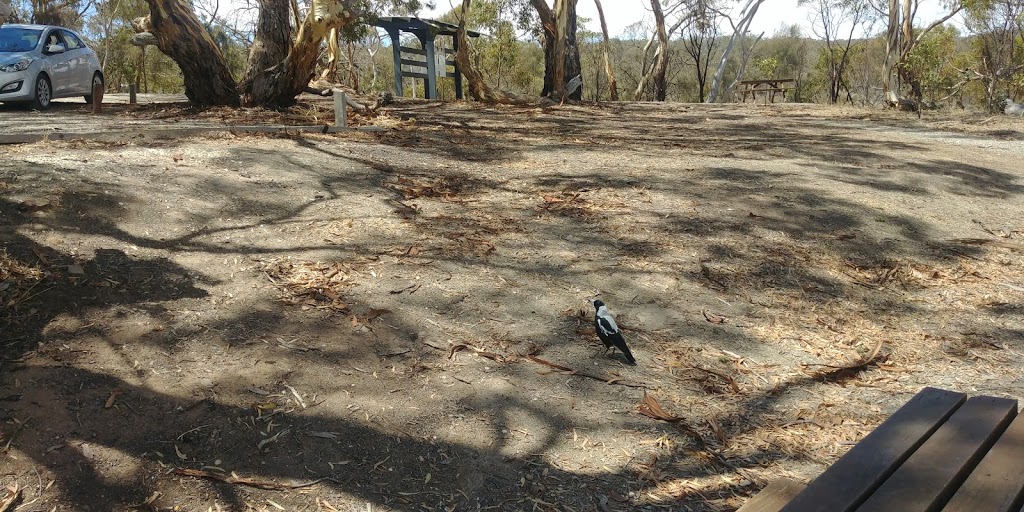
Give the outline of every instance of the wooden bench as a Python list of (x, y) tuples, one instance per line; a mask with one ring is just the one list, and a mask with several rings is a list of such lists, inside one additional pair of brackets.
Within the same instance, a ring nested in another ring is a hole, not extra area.
[(1017, 417), (1017, 400), (983, 396), (967, 398), (965, 394), (926, 387), (809, 484), (786, 480), (774, 481), (741, 507), (738, 512), (866, 511), (895, 512), (936, 511), (957, 512), (1024, 512), (1024, 415)]
[(748, 95), (756, 101), (758, 93), (762, 93), (766, 103), (770, 100), (773, 104), (777, 93), (781, 93), (783, 101), (785, 98), (785, 94), (794, 87), (796, 83), (796, 79), (770, 79), (766, 80), (746, 80), (737, 82), (738, 90), (741, 94), (742, 102), (746, 101)]

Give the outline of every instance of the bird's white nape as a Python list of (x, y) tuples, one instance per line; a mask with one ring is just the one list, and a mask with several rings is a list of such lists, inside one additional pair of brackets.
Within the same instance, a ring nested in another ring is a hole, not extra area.
[(602, 329), (611, 329), (604, 332), (609, 335), (620, 332), (620, 331), (614, 319), (607, 310), (607, 307), (602, 305), (601, 307), (597, 309), (596, 316)]

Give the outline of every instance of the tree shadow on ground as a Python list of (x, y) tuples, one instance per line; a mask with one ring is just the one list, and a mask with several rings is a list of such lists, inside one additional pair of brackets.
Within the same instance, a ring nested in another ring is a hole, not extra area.
[[(348, 311), (372, 331), (355, 337), (349, 318), (320, 314), (321, 303), (284, 305), (264, 296), (245, 303), (245, 311), (220, 318), (168, 317), (163, 307), (212, 299), (206, 290), (217, 282), (163, 257), (137, 257), (106, 248), (83, 260), (16, 233), (6, 238), (8, 254), (30, 267), (45, 259), (51, 271), (79, 263), (88, 278), (75, 280), (61, 270), (52, 295), (37, 295), (16, 313), (46, 304), (39, 318), (10, 316), (23, 324), (2, 378), (6, 387), (19, 378), (25, 390), (13, 414), (40, 429), (4, 425), (20, 455), (52, 470), (70, 501), (104, 509), (141, 503), (156, 490), (164, 494), (158, 506), (171, 507), (193, 497), (205, 504), (217, 500), (238, 509), (267, 499), (295, 507), (314, 506), (302, 491), (279, 493), (170, 475), (170, 468), (216, 466), (245, 475), (303, 482), (324, 478), (316, 489), (344, 499), (370, 502), (401, 510), (554, 507), (548, 504), (601, 508), (601, 497), (659, 490), (651, 506), (702, 506), (699, 493), (662, 487), (667, 483), (704, 479), (797, 457), (770, 442), (741, 460), (725, 458), (707, 420), (714, 420), (726, 435), (756, 435), (764, 426), (758, 419), (780, 407), (782, 394), (843, 376), (796, 377), (733, 397), (735, 407), (707, 417), (686, 416), (711, 446), (705, 451), (693, 440), (654, 462), (632, 460), (605, 470), (599, 462), (573, 467), (558, 461), (556, 446), (568, 444), (575, 429), (610, 435), (639, 431), (654, 438), (678, 431), (630, 413), (639, 393), (615, 395), (619, 388), (558, 373), (538, 376), (531, 363), (446, 362), (447, 342), (466, 341), (451, 334), (440, 348), (422, 348), (425, 318), (448, 324), (479, 321), (467, 341), (532, 341), (553, 355), (572, 357), (580, 344), (573, 320), (558, 312), (598, 289), (614, 295), (619, 305), (655, 301), (677, 348), (700, 344), (730, 350), (765, 350), (765, 341), (750, 333), (689, 318), (700, 301), (715, 303), (723, 291), (814, 292), (820, 305), (841, 297), (863, 308), (914, 308), (912, 304), (865, 301), (847, 277), (821, 272), (792, 239), (854, 265), (881, 264), (907, 257), (945, 263), (978, 251), (934, 239), (932, 226), (910, 214), (889, 213), (830, 194), (814, 183), (780, 184), (778, 172), (712, 165), (698, 173), (637, 179), (608, 168), (560, 170), (510, 181), (482, 176), (481, 161), (441, 147), (411, 148), (412, 158), (392, 162), (351, 145), (300, 138), (301, 158), (276, 155), (273, 149), (243, 147), (249, 165), (268, 160), (281, 171), (298, 169), (310, 193), (299, 205), (275, 198), (273, 177), (218, 175), (197, 181), (186, 194), (215, 204), (189, 212), (187, 231), (162, 237), (124, 226), (117, 218), (142, 203), (138, 191), (97, 184), (61, 196), (54, 216), (20, 217), (14, 202), (0, 199), (5, 224), (23, 230), (85, 233), (116, 244), (181, 255), (322, 257), (343, 260), (359, 255), (396, 258), (466, 277), (466, 290), (420, 288), (416, 293), (364, 288), (347, 290)], [(385, 220), (402, 231), (400, 247), (377, 228), (340, 243), (278, 242), (264, 232), (246, 241), (219, 242), (214, 238), (261, 227), (310, 229), (312, 220), (341, 221), (372, 196), (390, 207)], [(444, 193), (409, 198), (400, 176), (464, 184), (455, 194), (474, 201), (493, 191), (515, 197), (490, 224), (480, 217), (495, 205), (445, 202)], [(676, 200), (701, 202), (694, 209), (632, 214), (601, 191), (643, 190)], [(596, 411), (587, 425), (572, 404), (561, 410), (532, 399), (566, 381)], [(129, 335), (88, 323), (90, 309), (124, 329), (135, 307), (171, 328)], [(965, 170), (978, 195), (993, 187), (1003, 197), (1020, 194), (1015, 179), (979, 168)], [(208, 385), (175, 385), (175, 374), (201, 358), (217, 368)], [(120, 351), (124, 364), (116, 368), (95, 368), (86, 350)], [(431, 386), (466, 386), (453, 403), (430, 402)], [(651, 360), (658, 356), (640, 321), (631, 340)], [(472, 370), (492, 373), (501, 386), (459, 381)], [(409, 411), (386, 409), (381, 396), (408, 396)], [(720, 383), (696, 396), (710, 403), (732, 392)], [(476, 443), (444, 437), (446, 431), (481, 430)], [(543, 276), (543, 285), (512, 293), (522, 276)], [(375, 372), (408, 373), (410, 381), (392, 387)], [(494, 250), (481, 250), (469, 236), (490, 230)], [(542, 194), (566, 191), (563, 202), (579, 194), (568, 207), (554, 207)], [(875, 159), (868, 143), (850, 143), (849, 155)], [(724, 495), (751, 492), (756, 481), (717, 488)], [(307, 408), (290, 398), (285, 384), (306, 392)], [(456, 169), (429, 166), (435, 153), (452, 159)], [(671, 294), (645, 283), (656, 278), (672, 284)], [(702, 204), (737, 205), (734, 211), (702, 210)], [(946, 163), (936, 160), (917, 173), (938, 172)], [(367, 311), (386, 309), (378, 321), (364, 321)], [(317, 208), (344, 201), (344, 214)], [(321, 404), (306, 390), (319, 381)], [(997, 304), (987, 311), (994, 316), (1008, 313)], [(583, 131), (582, 118), (563, 121)], [(412, 255), (412, 243), (421, 243), (423, 254)], [(140, 356), (162, 359), (163, 365), (151, 364)], [(685, 305), (674, 294), (697, 298)], [(29, 367), (16, 360), (40, 357)], [(558, 317), (539, 326), (533, 318)], [(405, 345), (391, 346), (396, 331)], [(409, 213), (411, 198), (423, 209)]]

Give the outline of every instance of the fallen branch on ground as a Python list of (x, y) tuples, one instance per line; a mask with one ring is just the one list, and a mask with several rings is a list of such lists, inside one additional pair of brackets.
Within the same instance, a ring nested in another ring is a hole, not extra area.
[(323, 481), (329, 481), (336, 482), (335, 480), (327, 477), (320, 478), (312, 481), (301, 483), (288, 483), (284, 484), (262, 479), (245, 477), (241, 477), (233, 473), (229, 474), (225, 474), (209, 471), (184, 468), (177, 468), (174, 473), (180, 475), (201, 478), (207, 478), (230, 484), (242, 485), (269, 490), (290, 490), (308, 487), (315, 485)]
[(636, 388), (650, 389), (650, 385), (629, 382), (619, 378), (608, 378), (580, 371), (548, 361), (539, 358), (532, 355), (526, 355), (525, 357), (533, 361), (556, 369), (565, 372), (570, 375), (574, 375), (588, 378), (604, 382), (608, 384), (613, 384)]
[(984, 239), (953, 239), (952, 242), (963, 244), (974, 245), (991, 246), (1005, 248), (1015, 252), (1024, 251), (1024, 244), (1010, 242), (1002, 240)]
[(879, 362), (884, 357), (880, 357), (883, 342), (880, 338), (867, 358), (863, 358), (851, 364), (838, 366), (825, 364), (804, 364), (803, 367), (817, 366), (828, 370), (826, 371), (816, 371), (811, 375), (816, 378), (822, 378), (844, 372), (852, 372), (854, 373), (862, 371), (872, 364)]
[(490, 359), (500, 363), (504, 363), (507, 362), (505, 357), (499, 354), (488, 352), (466, 344), (458, 344), (451, 346), (448, 358), (450, 361), (456, 352), (466, 349), (472, 349), (476, 355)]

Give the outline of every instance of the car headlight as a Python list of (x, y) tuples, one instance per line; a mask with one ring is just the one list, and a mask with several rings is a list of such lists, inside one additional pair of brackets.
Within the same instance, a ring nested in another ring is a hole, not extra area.
[(31, 64), (34, 60), (28, 58), (17, 61), (8, 63), (0, 67), (0, 72), (17, 72), (26, 70)]

